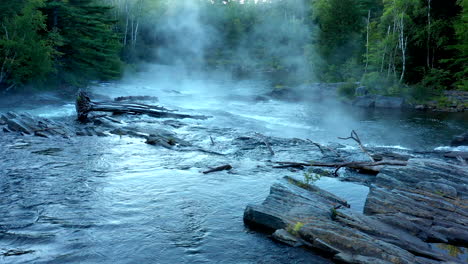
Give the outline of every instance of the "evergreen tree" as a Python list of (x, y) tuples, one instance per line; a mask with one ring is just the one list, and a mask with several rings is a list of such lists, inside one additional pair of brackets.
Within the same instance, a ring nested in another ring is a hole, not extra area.
[(0, 36), (0, 86), (8, 90), (18, 85), (26, 84), (32, 81), (43, 80), (47, 75), (53, 71), (53, 58), (54, 54), (53, 45), (46, 30), (45, 17), (39, 9), (44, 6), (43, 0), (28, 0), (20, 2), (17, 6), (11, 2), (5, 2), (0, 6), (2, 14), (6, 14), (1, 21)]
[(111, 7), (102, 5), (93, 0), (49, 0), (45, 9), (49, 17), (48, 23), (50, 29), (60, 34), (63, 43), (57, 49), (62, 55), (59, 60), (57, 66), (59, 73), (59, 81), (70, 83), (74, 85), (81, 85), (90, 80), (107, 80), (119, 77), (121, 73), (121, 62), (119, 55), (121, 47), (118, 36), (113, 30), (115, 22), (111, 17), (110, 11)]
[(455, 69), (456, 86), (460, 89), (464, 89), (462, 90), (468, 91), (468, 31), (468, 0), (458, 0), (457, 3), (462, 9), (460, 13), (454, 23), (454, 28), (457, 40), (456, 45), (451, 47), (455, 49), (456, 53), (453, 59), (449, 60)]
[[(358, 69), (362, 59), (361, 52), (365, 42), (363, 42), (362, 33), (367, 15), (366, 5), (359, 0), (318, 0), (312, 2), (313, 8), (312, 16), (319, 27), (319, 31), (315, 47), (318, 51), (319, 55), (324, 59), (324, 63), (319, 67), (323, 72), (318, 76), (322, 76), (322, 81), (344, 81), (352, 77), (349, 73)], [(350, 74), (353, 75), (359, 75), (360, 73)]]

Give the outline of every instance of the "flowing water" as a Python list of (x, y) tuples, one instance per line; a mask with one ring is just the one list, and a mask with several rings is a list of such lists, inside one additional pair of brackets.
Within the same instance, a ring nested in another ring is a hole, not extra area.
[[(203, 78), (180, 78), (177, 74), (157, 68), (120, 82), (96, 85), (93, 89), (95, 96), (154, 95), (159, 97), (159, 104), (185, 112), (209, 115), (214, 117), (206, 121), (182, 121), (188, 125), (171, 129), (184, 139), (198, 146), (228, 155), (216, 156), (198, 151), (175, 151), (145, 144), (143, 140), (116, 136), (102, 138), (92, 137), (78, 137), (70, 139), (47, 139), (0, 133), (0, 254), (0, 262), (9, 263), (331, 263), (326, 259), (297, 248), (292, 248), (273, 242), (264, 234), (251, 231), (244, 226), (242, 219), (244, 207), (250, 203), (259, 203), (267, 196), (271, 184), (285, 175), (300, 176), (301, 172), (273, 170), (264, 164), (270, 157), (267, 149), (245, 149), (235, 142), (237, 138), (258, 132), (268, 136), (283, 138), (309, 138), (320, 143), (337, 142), (336, 136), (347, 136), (354, 128), (366, 144), (374, 146), (391, 146), (397, 149), (413, 149), (430, 150), (448, 145), (450, 138), (468, 128), (467, 115), (441, 114), (433, 115), (392, 111), (365, 111), (329, 102), (308, 102), (296, 103), (267, 100), (253, 96), (269, 91), (268, 84), (260, 82), (207, 81)], [(74, 107), (71, 96), (67, 99), (52, 93), (43, 93), (35, 96), (1, 98), (0, 111), (23, 111), (72, 123), (74, 118)], [(367, 187), (330, 178), (323, 178), (315, 184), (348, 200), (355, 210), (361, 211), (368, 191)], [(290, 143), (283, 145), (273, 145), (276, 160), (306, 161), (314, 153), (311, 146)], [(228, 163), (234, 167), (233, 171), (208, 174), (199, 173), (210, 167)], [(154, 119), (142, 117), (139, 125)], [(23, 250), (25, 254), (15, 255), (13, 250)], [(353, 142), (341, 142), (353, 148)]]

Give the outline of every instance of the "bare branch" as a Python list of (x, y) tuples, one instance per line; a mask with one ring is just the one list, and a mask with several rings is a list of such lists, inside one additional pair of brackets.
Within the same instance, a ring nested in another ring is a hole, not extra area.
[(336, 175), (339, 169), (345, 167), (353, 169), (365, 171), (373, 174), (377, 174), (381, 169), (375, 167), (387, 165), (400, 166), (406, 166), (408, 161), (394, 160), (387, 160), (389, 161), (369, 162), (351, 162), (329, 163), (319, 163), (313, 162), (309, 163), (291, 162), (274, 162), (281, 165), (275, 166), (272, 168), (300, 168), (313, 166), (314, 167), (325, 167), (336, 168), (334, 174)]
[(358, 143), (359, 146), (364, 153), (369, 157), (372, 162), (375, 162), (375, 160), (364, 147), (358, 135), (355, 131), (356, 130), (352, 130), (350, 137), (345, 138), (339, 137), (337, 138), (344, 140), (352, 139), (353, 140)]
[(259, 133), (255, 133), (256, 135), (260, 137), (260, 138), (266, 146), (270, 152), (270, 153), (273, 157), (275, 154), (271, 147), (269, 143), (263, 135)]

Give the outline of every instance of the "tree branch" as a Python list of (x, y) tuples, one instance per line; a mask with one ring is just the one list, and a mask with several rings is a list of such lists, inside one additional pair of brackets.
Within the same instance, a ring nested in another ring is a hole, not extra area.
[(339, 137), (337, 138), (344, 140), (352, 139), (353, 140), (358, 143), (359, 146), (364, 153), (369, 157), (372, 162), (375, 162), (375, 160), (368, 152), (364, 147), (358, 135), (355, 131), (356, 130), (352, 130), (350, 137), (345, 138)]

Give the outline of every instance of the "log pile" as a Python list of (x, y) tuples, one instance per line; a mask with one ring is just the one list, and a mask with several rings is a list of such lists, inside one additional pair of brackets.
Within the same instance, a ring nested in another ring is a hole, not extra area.
[(91, 100), (87, 93), (83, 91), (79, 91), (77, 96), (75, 105), (78, 119), (81, 122), (88, 122), (88, 114), (92, 112), (109, 112), (115, 114), (145, 114), (153, 117), (160, 118), (166, 118), (183, 119), (187, 118), (194, 119), (204, 120), (208, 118), (207, 116), (199, 115), (177, 114), (174, 110), (170, 110), (160, 106), (156, 106), (138, 103), (125, 103), (120, 101), (108, 102), (95, 102)]

